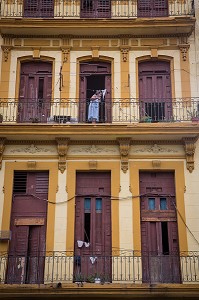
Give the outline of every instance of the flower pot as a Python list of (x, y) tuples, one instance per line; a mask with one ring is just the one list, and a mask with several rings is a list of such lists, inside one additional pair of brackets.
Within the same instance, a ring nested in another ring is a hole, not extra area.
[(95, 278), (95, 283), (101, 283), (101, 282), (100, 278)]

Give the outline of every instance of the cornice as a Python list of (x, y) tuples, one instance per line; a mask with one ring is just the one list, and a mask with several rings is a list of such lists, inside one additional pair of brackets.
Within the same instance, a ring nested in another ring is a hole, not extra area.
[[(56, 38), (63, 39), (67, 38), (74, 39), (107, 39), (114, 38), (119, 39), (124, 38), (124, 36), (122, 35), (104, 35), (106, 34), (100, 35), (94, 35), (96, 36), (90, 35), (84, 35), (86, 34), (78, 35), (58, 35), (60, 34), (54, 35), (47, 35), (49, 34), (44, 35), (30, 34), (32, 35), (26, 34), (16, 34), (18, 35), (12, 34), (2, 34), (2, 37), (5, 38), (9, 38), (13, 39), (18, 38), (42, 38), (40, 39), (47, 38)], [(160, 38), (179, 37), (188, 37), (191, 35), (186, 33), (180, 33), (168, 34), (164, 33), (166, 34), (155, 34), (151, 35), (143, 34), (142, 35), (138, 34), (131, 34), (125, 35), (125, 39), (126, 38)]]

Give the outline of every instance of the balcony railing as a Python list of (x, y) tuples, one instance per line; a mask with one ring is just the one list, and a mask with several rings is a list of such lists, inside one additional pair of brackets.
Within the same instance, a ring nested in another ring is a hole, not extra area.
[(164, 1), (160, 1), (156, 0), (157, 3), (153, 3), (156, 1), (148, 1), (143, 6), (141, 1), (129, 0), (107, 0), (103, 1), (93, 0), (62, 0), (56, 1), (50, 0), (42, 2), (41, 0), (35, 1), (28, 0), (24, 1), (18, 0), (13, 1), (1, 0), (0, 13), (0, 18), (59, 18), (63, 19), (86, 18), (122, 18), (151, 17), (183, 16), (194, 16), (193, 0), (189, 0), (179, 1), (180, 0)]
[[(163, 283), (177, 283), (171, 278), (175, 278), (175, 271), (174, 264), (177, 258), (179, 265), (178, 273), (179, 273), (179, 283), (199, 283), (199, 253), (197, 252), (182, 253), (179, 255), (157, 255), (155, 256), (147, 254), (146, 256), (141, 255), (139, 251), (131, 251), (131, 254), (119, 256), (116, 255), (112, 256), (95, 255), (95, 263), (90, 263), (90, 256), (74, 256), (73, 252), (50, 252), (43, 255), (33, 255), (29, 256), (21, 255), (9, 255), (6, 253), (1, 253), (0, 258), (0, 273), (1, 283), (18, 284), (33, 283), (80, 282), (85, 282), (94, 283), (98, 277), (101, 283), (118, 283), (122, 282), (137, 283), (142, 283), (144, 276), (145, 269), (142, 265), (145, 258), (152, 258), (153, 265), (151, 267), (158, 271), (158, 282)], [(169, 256), (170, 272), (170, 281), (164, 281), (165, 269), (162, 267), (166, 257), (167, 261)], [(149, 271), (148, 283), (152, 283), (154, 278)], [(83, 268), (83, 265), (89, 265), (89, 268)], [(103, 265), (103, 269), (99, 267)]]
[[(112, 99), (111, 102), (102, 101), (99, 105), (99, 118), (96, 122), (100, 124), (107, 123), (132, 123), (136, 122), (145, 123), (170, 122), (189, 122), (199, 120), (199, 98), (186, 98), (164, 99), (146, 99), (144, 100), (132, 98), (130, 99)], [(88, 119), (89, 100), (75, 99), (55, 99), (51, 100), (41, 99), (28, 99), (21, 101), (18, 99), (0, 99), (0, 120), (4, 123), (37, 123), (58, 124), (69, 123), (74, 124), (91, 123), (92, 119)]]

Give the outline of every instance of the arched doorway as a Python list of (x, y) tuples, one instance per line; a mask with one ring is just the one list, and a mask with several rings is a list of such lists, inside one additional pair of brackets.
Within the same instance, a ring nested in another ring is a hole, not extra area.
[(52, 90), (52, 62), (35, 61), (30, 61), (28, 62), (24, 62), (21, 64), (20, 83), (19, 97), (18, 116), (17, 121), (21, 123), (24, 122), (36, 122), (43, 123), (47, 122), (47, 118), (50, 114), (50, 105)]
[(99, 123), (110, 123), (112, 118), (111, 115), (111, 63), (107, 62), (93, 61), (88, 61), (80, 64), (80, 93), (79, 122), (89, 122), (88, 117), (88, 109), (91, 96), (95, 93), (96, 90), (106, 90), (106, 94), (102, 98), (99, 105)]
[(140, 112), (140, 118), (142, 119), (146, 117), (150, 117), (153, 122), (166, 121), (171, 120), (172, 116), (172, 105), (171, 88), (170, 67), (170, 63), (166, 61), (160, 61), (145, 61), (139, 63), (139, 90)]

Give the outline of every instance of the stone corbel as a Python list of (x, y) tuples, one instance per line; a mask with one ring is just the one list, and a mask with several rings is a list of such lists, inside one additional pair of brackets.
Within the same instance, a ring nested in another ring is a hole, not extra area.
[(62, 172), (63, 174), (66, 169), (66, 163), (68, 147), (70, 139), (68, 138), (58, 138), (56, 139), (57, 143), (57, 149), (59, 157), (58, 168), (61, 172), (61, 174)]
[(181, 52), (183, 61), (186, 61), (187, 60), (187, 56), (188, 50), (190, 46), (189, 44), (184, 44), (182, 45), (183, 44), (179, 45), (179, 48)]
[(9, 54), (12, 48), (11, 46), (2, 45), (1, 48), (2, 48), (4, 57), (3, 56), (4, 62), (7, 62), (9, 57)]
[(190, 173), (192, 173), (194, 169), (194, 157), (196, 145), (195, 144), (198, 138), (199, 137), (185, 137), (187, 138), (183, 138), (184, 147), (185, 151), (186, 159), (186, 166)]
[(61, 48), (61, 50), (63, 54), (63, 61), (65, 64), (68, 60), (68, 57), (70, 52), (70, 48), (68, 47), (66, 48)]
[(6, 138), (0, 138), (0, 171), (2, 167), (2, 162), (3, 154), (5, 147)]
[(129, 156), (130, 146), (131, 138), (120, 138), (116, 139), (118, 140), (120, 149), (121, 161), (121, 168), (124, 173), (126, 173), (128, 169), (128, 164)]
[(125, 48), (127, 47), (123, 48), (120, 49), (122, 54), (122, 60), (123, 62), (127, 62), (128, 60), (129, 48)]

